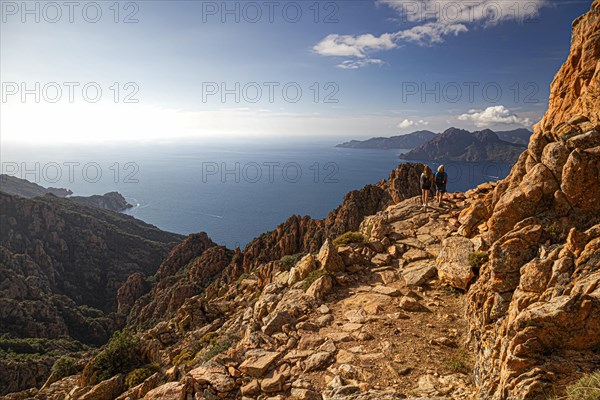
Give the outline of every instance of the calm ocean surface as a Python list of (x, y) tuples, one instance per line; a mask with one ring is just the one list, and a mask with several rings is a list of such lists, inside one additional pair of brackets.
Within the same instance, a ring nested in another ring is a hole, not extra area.
[[(274, 228), (293, 214), (308, 215), (314, 218), (322, 218), (341, 203), (346, 193), (386, 178), (399, 162), (398, 156), (402, 150), (363, 150), (334, 148), (332, 144), (259, 145), (247, 143), (238, 143), (222, 147), (191, 144), (185, 146), (173, 144), (86, 148), (33, 148), (2, 146), (2, 172), (33, 181), (43, 186), (63, 187), (71, 189), (75, 195), (102, 194), (111, 191), (119, 191), (135, 207), (126, 213), (165, 230), (185, 234), (204, 231), (216, 242), (230, 247), (243, 246), (260, 234)], [(446, 163), (449, 180), (449, 191), (464, 191), (483, 182), (504, 178), (510, 170), (510, 166), (499, 164)]]

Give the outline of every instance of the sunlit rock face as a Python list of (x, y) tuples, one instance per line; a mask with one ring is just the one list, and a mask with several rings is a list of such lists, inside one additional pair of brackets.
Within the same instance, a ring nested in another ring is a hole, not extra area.
[(570, 55), (552, 82), (548, 112), (536, 126), (527, 151), (523, 153), (510, 175), (482, 200), (463, 211), (459, 219), (462, 224), (461, 233), (480, 238), (489, 249), (489, 260), (481, 269), (479, 278), (469, 291), (468, 310), (471, 338), (478, 351), (475, 374), (481, 397), (492, 399), (530, 399), (545, 393), (555, 385), (561, 385), (576, 378), (578, 373), (593, 370), (600, 361), (600, 337), (598, 333), (600, 310), (600, 275), (597, 271), (600, 266), (600, 1), (595, 0), (590, 12), (574, 21)]

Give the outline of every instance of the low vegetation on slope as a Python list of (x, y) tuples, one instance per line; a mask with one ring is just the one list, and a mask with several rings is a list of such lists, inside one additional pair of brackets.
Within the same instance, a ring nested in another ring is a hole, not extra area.
[(596, 371), (596, 372), (583, 375), (582, 377), (575, 382), (569, 385), (565, 389), (565, 394), (561, 396), (557, 395), (551, 397), (547, 400), (600, 400), (600, 371)]
[[(128, 216), (83, 205), (50, 195), (31, 199), (0, 193), (0, 293), (0, 369), (11, 372), (0, 372), (0, 395), (33, 386), (41, 386), (50, 373), (50, 368), (57, 357), (83, 350), (87, 347), (105, 344), (122, 321), (115, 313), (118, 289), (131, 274), (153, 275), (171, 248), (182, 236), (166, 232)], [(12, 379), (13, 373), (21, 379)]]

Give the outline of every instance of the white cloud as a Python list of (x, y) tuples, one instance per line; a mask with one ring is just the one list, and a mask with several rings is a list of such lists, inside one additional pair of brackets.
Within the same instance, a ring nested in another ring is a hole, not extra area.
[(405, 120), (401, 122), (398, 126), (399, 128), (404, 129), (409, 128), (415, 125), (415, 122), (411, 120), (405, 119)]
[(467, 32), (468, 28), (462, 24), (450, 24), (450, 25), (435, 23), (426, 23), (426, 24), (413, 27), (413, 28), (398, 32), (394, 36), (395, 39), (416, 43), (420, 45), (430, 45), (443, 42), (445, 37), (445, 36), (452, 35), (456, 36), (463, 32)]
[(413, 120), (406, 119), (404, 120), (398, 124), (398, 128), (402, 129), (406, 129), (411, 127), (420, 126), (426, 126), (430, 124), (422, 119), (416, 122)]
[(365, 34), (357, 36), (347, 35), (330, 34), (312, 48), (314, 51), (321, 55), (328, 56), (351, 56), (359, 58), (366, 58), (366, 52), (380, 50), (389, 50), (397, 46), (392, 40), (392, 35), (388, 34), (384, 34), (378, 37), (371, 34)]
[[(457, 36), (462, 33), (469, 32), (469, 26), (480, 26), (484, 28), (509, 20), (524, 21), (532, 20), (537, 17), (541, 8), (547, 4), (548, 0), (531, 0), (524, 2), (510, 0), (374, 0), (378, 4), (390, 7), (398, 13), (400, 22), (415, 26), (392, 33), (386, 33), (376, 36), (372, 34), (348, 35), (330, 34), (312, 48), (317, 53), (324, 56), (367, 58), (369, 53), (397, 48), (403, 43), (413, 43), (423, 46), (430, 46), (436, 44), (443, 43), (448, 36)], [(361, 68), (360, 65), (351, 69)]]
[(382, 59), (363, 58), (365, 59), (353, 60), (345, 60), (336, 66), (343, 69), (357, 69), (365, 67), (371, 65), (381, 65), (384, 63)]
[(472, 122), (478, 127), (488, 127), (494, 124), (517, 125), (521, 125), (525, 127), (529, 127), (533, 124), (530, 118), (522, 118), (518, 116), (503, 105), (489, 107), (484, 110), (470, 110), (469, 113), (463, 114), (457, 117), (459, 120)]

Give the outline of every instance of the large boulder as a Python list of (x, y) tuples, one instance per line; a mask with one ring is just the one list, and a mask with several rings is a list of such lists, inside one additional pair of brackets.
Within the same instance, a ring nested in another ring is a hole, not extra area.
[[(115, 400), (120, 400), (139, 399), (144, 397), (148, 392), (157, 387), (162, 382), (163, 376), (159, 371), (149, 377), (140, 384), (130, 389), (119, 396)], [(72, 397), (76, 398), (75, 396)]]
[(441, 250), (436, 261), (438, 269), (438, 274), (441, 281), (458, 289), (465, 290), (471, 282), (475, 275), (469, 261), (469, 256), (474, 250), (474, 246), (471, 240), (464, 237), (457, 236), (447, 238), (443, 240)]
[(79, 398), (81, 400), (112, 400), (119, 396), (125, 389), (124, 382), (124, 376), (120, 374), (108, 379), (103, 381), (96, 385), (89, 391)]
[(569, 156), (569, 150), (563, 144), (556, 142), (552, 142), (545, 146), (543, 150), (541, 162), (545, 166), (553, 173), (556, 179), (560, 180), (562, 176), (563, 167), (567, 160)]
[(248, 351), (246, 355), (246, 359), (239, 367), (240, 370), (246, 374), (255, 377), (262, 377), (273, 363), (281, 354), (278, 352), (272, 352), (260, 350), (255, 350), (251, 351)]
[(281, 332), (283, 326), (294, 323), (296, 319), (287, 311), (275, 311), (266, 318), (267, 320), (265, 324), (262, 328), (263, 333), (267, 335), (273, 335), (274, 333)]
[(287, 283), (290, 287), (295, 283), (303, 280), (308, 277), (310, 273), (317, 269), (315, 257), (311, 253), (305, 256), (290, 270)]
[(410, 264), (403, 269), (402, 274), (405, 281), (408, 286), (419, 286), (423, 285), (437, 276), (437, 270), (435, 266), (432, 261), (422, 260)]
[(585, 211), (600, 211), (600, 147), (596, 147), (591, 149), (581, 151), (576, 149), (570, 154), (563, 168), (563, 178), (561, 188), (573, 206)]
[(221, 365), (213, 363), (209, 363), (194, 369), (187, 374), (192, 378), (195, 386), (200, 387), (203, 385), (207, 384), (213, 387), (218, 392), (229, 392), (237, 387), (235, 380), (230, 375), (227, 369)]
[(172, 400), (186, 400), (186, 388), (184, 384), (179, 382), (169, 382), (150, 391), (144, 396), (144, 400), (163, 400), (167, 399)]
[(340, 272), (345, 270), (345, 266), (343, 261), (341, 257), (338, 253), (336, 247), (327, 239), (319, 251), (317, 258), (319, 262), (321, 268), (327, 271), (332, 272)]
[(307, 290), (306, 293), (309, 296), (313, 297), (318, 300), (324, 299), (327, 294), (330, 293), (333, 287), (333, 281), (330, 275), (323, 275), (313, 282)]

